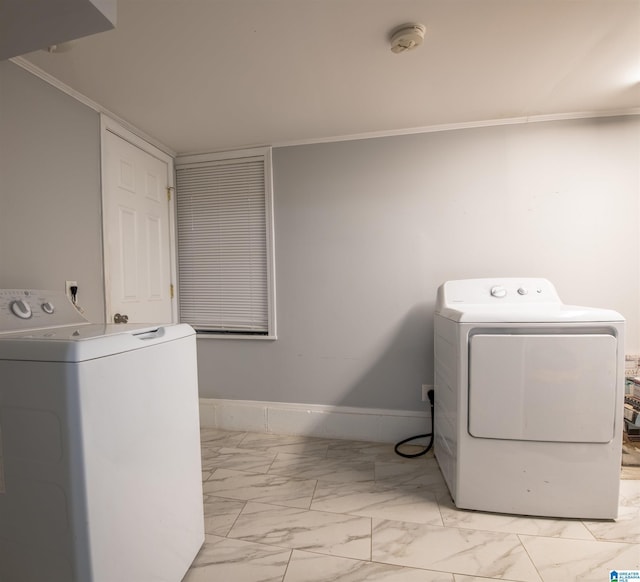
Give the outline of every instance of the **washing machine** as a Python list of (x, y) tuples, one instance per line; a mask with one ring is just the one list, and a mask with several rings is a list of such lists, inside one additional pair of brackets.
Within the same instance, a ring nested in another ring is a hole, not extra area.
[(513, 514), (590, 519), (616, 518), (618, 509), (624, 388), (624, 318), (617, 312), (604, 309), (564, 305), (549, 280), (534, 278), (449, 280), (438, 289), (435, 313), (435, 373), (434, 452), (454, 502), (458, 508)]
[(203, 501), (201, 476), (195, 333), (188, 325), (90, 324), (61, 292), (0, 289), (0, 580), (10, 582), (180, 582), (204, 541)]

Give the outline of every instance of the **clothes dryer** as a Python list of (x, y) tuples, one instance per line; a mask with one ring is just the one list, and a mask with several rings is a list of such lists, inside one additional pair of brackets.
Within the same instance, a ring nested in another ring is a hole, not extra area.
[(612, 310), (564, 305), (552, 284), (545, 279), (525, 278), (450, 280), (438, 289), (435, 318), (435, 454), (455, 504), (461, 508), (515, 514), (577, 518), (616, 518), (618, 509), (624, 388), (624, 317)]

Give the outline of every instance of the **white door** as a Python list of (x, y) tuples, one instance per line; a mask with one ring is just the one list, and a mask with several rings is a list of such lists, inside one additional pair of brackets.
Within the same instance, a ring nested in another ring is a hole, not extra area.
[(174, 321), (172, 250), (172, 216), (169, 185), (172, 168), (166, 156), (158, 157), (117, 135), (103, 125), (103, 189), (106, 321), (117, 323), (170, 323)]

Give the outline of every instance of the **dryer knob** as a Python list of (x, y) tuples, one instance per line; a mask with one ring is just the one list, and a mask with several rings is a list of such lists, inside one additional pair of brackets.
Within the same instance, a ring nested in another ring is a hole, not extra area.
[(502, 286), (495, 286), (493, 287), (492, 287), (490, 292), (493, 297), (500, 298), (504, 298), (507, 294), (507, 289)]

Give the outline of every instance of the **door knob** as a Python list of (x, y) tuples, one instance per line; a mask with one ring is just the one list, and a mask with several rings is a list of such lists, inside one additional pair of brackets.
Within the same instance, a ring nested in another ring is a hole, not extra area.
[(116, 313), (113, 318), (114, 323), (118, 324), (121, 323), (127, 323), (128, 321), (128, 316), (129, 315)]

